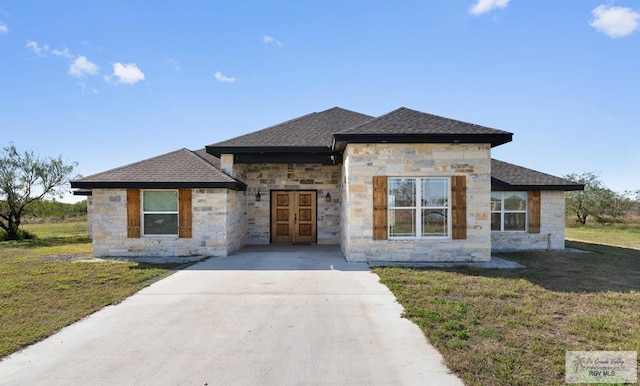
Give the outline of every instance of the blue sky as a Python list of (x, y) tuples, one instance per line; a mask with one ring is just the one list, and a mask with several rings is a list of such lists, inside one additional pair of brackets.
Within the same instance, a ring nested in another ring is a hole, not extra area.
[(597, 171), (606, 186), (617, 191), (640, 189), (640, 0), (552, 0), (313, 1), (30, 1), (0, 1), (0, 131), (3, 147), (12, 142), (20, 149), (79, 162), (77, 172), (85, 176), (185, 147), (195, 149), (315, 111), (336, 106), (378, 116), (401, 106), (513, 132), (515, 141), (493, 149), (493, 157), (555, 175)]

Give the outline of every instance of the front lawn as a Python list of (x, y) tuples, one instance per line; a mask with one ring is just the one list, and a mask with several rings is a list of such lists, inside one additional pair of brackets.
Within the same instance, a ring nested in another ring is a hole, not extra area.
[(36, 239), (17, 242), (0, 242), (0, 327), (0, 358), (50, 335), (65, 326), (111, 304), (117, 303), (171, 271), (175, 265), (154, 266), (130, 262), (94, 261), (81, 261), (91, 258), (91, 244), (86, 236), (86, 222), (29, 225), (24, 228), (37, 235)]
[(376, 268), (376, 272), (395, 295), (406, 310), (405, 316), (415, 322), (443, 355), (449, 368), (457, 374), (469, 385), (556, 385), (564, 383), (565, 352), (588, 350), (640, 351), (640, 250), (578, 242), (567, 242), (567, 247), (582, 249), (591, 253), (562, 252), (558, 253), (539, 252), (499, 254), (500, 257), (516, 261), (528, 267), (520, 270), (493, 270), (471, 269), (430, 270), (393, 268)]

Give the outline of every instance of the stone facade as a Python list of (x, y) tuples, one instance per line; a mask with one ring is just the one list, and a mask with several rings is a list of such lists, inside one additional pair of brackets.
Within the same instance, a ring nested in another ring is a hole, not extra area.
[[(347, 261), (489, 261), (491, 251), (547, 249), (564, 249), (564, 191), (543, 191), (541, 195), (541, 231), (538, 235), (521, 232), (491, 232), (490, 216), (491, 166), (489, 144), (348, 144), (345, 150), (342, 165), (300, 164), (233, 164), (233, 157), (221, 157), (222, 168), (247, 185), (247, 192), (224, 189), (192, 189), (192, 238), (156, 237), (127, 238), (127, 189), (93, 189), (93, 195), (88, 197), (88, 232), (93, 241), (94, 255), (100, 257), (175, 256), (225, 256), (248, 244), (269, 244), (271, 233), (270, 193), (275, 190), (311, 190), (317, 192), (317, 244), (340, 244)], [(465, 240), (417, 238), (407, 239), (373, 240), (373, 177), (450, 177), (457, 175), (466, 175), (467, 235)], [(331, 196), (330, 203), (324, 199), (328, 192)], [(260, 191), (261, 201), (255, 200)]]
[(565, 196), (563, 191), (541, 191), (541, 224), (540, 233), (533, 234), (525, 232), (491, 232), (492, 248), (495, 251), (539, 250), (561, 250), (565, 248), (565, 243), (564, 239), (565, 233)]
[[(271, 190), (317, 190), (317, 244), (340, 244), (340, 204), (341, 200), (340, 179), (340, 165), (302, 164), (236, 164), (232, 166), (227, 164), (227, 170), (232, 170), (235, 178), (239, 179), (247, 184), (246, 203), (247, 244), (269, 244), (271, 240), (270, 194)], [(331, 196), (331, 202), (326, 202), (325, 197), (328, 192)], [(260, 191), (261, 200), (257, 201), (254, 196)]]
[[(351, 261), (490, 261), (491, 245), (490, 216), (490, 144), (348, 144), (344, 152), (342, 177), (341, 246), (346, 259)], [(450, 177), (454, 175), (465, 175), (467, 187), (467, 240), (436, 239), (388, 240), (373, 240), (373, 193), (372, 182), (374, 176), (403, 177)]]
[(87, 235), (89, 240), (92, 240), (93, 236), (93, 198), (90, 194), (88, 197), (87, 195)]
[(96, 257), (180, 256), (225, 256), (244, 245), (246, 230), (242, 212), (244, 197), (242, 192), (236, 192), (225, 189), (192, 189), (192, 238), (164, 237), (153, 237), (127, 238), (127, 189), (94, 189), (92, 194), (91, 231), (93, 235), (93, 252)]

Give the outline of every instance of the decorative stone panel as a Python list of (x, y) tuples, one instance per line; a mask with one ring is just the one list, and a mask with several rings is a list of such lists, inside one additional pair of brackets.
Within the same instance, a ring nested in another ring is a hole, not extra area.
[[(344, 153), (342, 172), (341, 243), (343, 252), (348, 261), (490, 261), (491, 243), (490, 220), (490, 144), (348, 144)], [(373, 240), (373, 189), (372, 182), (374, 176), (402, 177), (450, 177), (456, 175), (466, 175), (467, 201), (467, 238), (463, 240), (421, 238), (408, 240)]]

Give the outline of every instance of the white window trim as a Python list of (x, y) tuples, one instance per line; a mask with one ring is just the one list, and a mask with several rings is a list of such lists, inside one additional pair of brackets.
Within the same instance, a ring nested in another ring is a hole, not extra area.
[[(413, 177), (393, 176), (387, 178), (387, 192), (391, 192), (390, 185), (392, 179), (414, 179), (416, 188), (415, 195), (416, 206), (402, 207), (388, 205), (387, 212), (387, 219), (391, 219), (391, 210), (398, 209), (411, 209), (415, 210), (416, 232), (416, 236), (391, 236), (391, 221), (387, 221), (387, 232), (389, 240), (450, 240), (452, 236), (451, 209), (451, 177), (430, 177), (426, 176), (420, 177)], [(445, 180), (447, 183), (447, 206), (437, 207), (421, 207), (422, 198), (422, 179), (434, 180)], [(443, 236), (422, 236), (422, 223), (421, 218), (423, 209), (445, 209), (447, 213), (446, 219), (447, 221), (447, 235)]]
[[(528, 233), (529, 217), (529, 195), (528, 191), (493, 191), (490, 193), (500, 193), (501, 197), (500, 196), (501, 203), (499, 211), (491, 209), (491, 214), (500, 213), (500, 230), (492, 230), (493, 233)], [(504, 221), (505, 213), (525, 213), (525, 225), (524, 230), (504, 230)], [(504, 203), (505, 195), (511, 193), (525, 193), (526, 197), (525, 202), (525, 210), (510, 210), (506, 211)]]
[[(154, 238), (174, 238), (179, 237), (179, 223), (180, 219), (179, 212), (179, 191), (176, 189), (141, 189), (140, 200), (140, 208), (141, 216), (140, 214), (141, 226), (141, 237)], [(144, 211), (144, 191), (162, 191), (164, 192), (169, 191), (176, 192), (177, 202), (177, 211)], [(177, 218), (178, 225), (175, 234), (145, 234), (145, 214), (176, 214)]]

